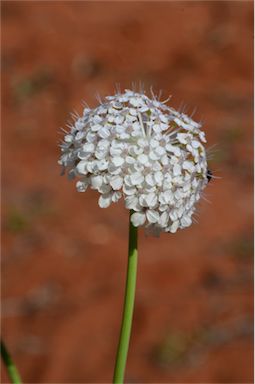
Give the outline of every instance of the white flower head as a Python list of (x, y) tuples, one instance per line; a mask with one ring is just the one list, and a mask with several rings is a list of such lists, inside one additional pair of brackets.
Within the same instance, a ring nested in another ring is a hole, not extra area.
[(144, 226), (155, 233), (166, 232), (175, 232), (179, 229), (185, 228), (191, 225), (195, 206), (208, 182), (208, 173), (206, 153), (204, 146), (205, 141), (205, 135), (201, 128), (201, 124), (197, 123), (185, 114), (176, 111), (154, 97), (150, 98), (144, 93), (139, 93), (129, 90), (108, 97), (97, 107), (93, 109), (85, 108), (82, 116), (77, 118), (64, 138), (61, 148), (62, 153), (59, 162), (62, 167), (67, 170), (69, 178), (78, 177), (76, 187), (79, 192), (85, 192), (88, 187), (96, 190), (100, 193), (99, 204), (100, 208), (106, 208), (123, 197), (126, 208), (134, 211), (131, 217), (134, 226)]

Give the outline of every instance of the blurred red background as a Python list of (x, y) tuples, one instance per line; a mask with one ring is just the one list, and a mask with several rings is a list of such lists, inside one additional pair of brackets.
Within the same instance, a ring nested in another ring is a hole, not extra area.
[[(140, 229), (138, 279), (134, 321), (126, 377), (127, 382), (156, 383), (246, 383), (252, 381), (252, 283), (253, 225), (252, 176), (253, 134), (252, 127), (253, 3), (228, 1), (210, 2), (48, 2), (2, 1), (2, 8), (2, 246), (2, 334), (20, 370), (24, 383), (82, 383), (111, 382), (121, 318), (127, 257), (128, 214), (121, 203), (105, 210), (98, 208), (96, 192), (77, 193), (74, 184), (61, 177), (57, 161), (60, 153), (57, 145), (60, 139), (59, 130), (70, 117), (69, 112), (82, 110), (81, 100), (87, 101), (91, 107), (97, 105), (95, 94), (110, 95), (118, 82), (123, 89), (131, 86), (132, 82), (143, 82), (147, 89), (163, 90), (163, 96), (173, 95), (171, 105), (178, 109), (181, 102), (186, 103), (190, 112), (197, 106), (196, 120), (203, 120), (209, 147), (215, 144), (210, 168), (220, 179), (212, 180), (205, 193), (210, 202), (202, 201), (199, 205), (198, 224), (175, 234), (163, 234), (159, 239), (146, 237)], [(2, 382), (8, 381), (2, 368)]]

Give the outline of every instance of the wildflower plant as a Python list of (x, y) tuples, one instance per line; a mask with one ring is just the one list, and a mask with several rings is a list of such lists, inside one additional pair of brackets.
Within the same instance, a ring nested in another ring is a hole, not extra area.
[(121, 330), (114, 372), (114, 383), (123, 383), (131, 329), (135, 292), (137, 261), (137, 227), (145, 227), (147, 232), (158, 235), (162, 232), (173, 232), (191, 226), (196, 204), (209, 180), (206, 151), (204, 145), (206, 141), (204, 133), (201, 129), (201, 124), (194, 121), (185, 114), (166, 105), (166, 101), (161, 101), (152, 93), (150, 98), (142, 91), (127, 90), (123, 93), (119, 92), (112, 96), (107, 96), (97, 107), (92, 109), (85, 107), (82, 116), (75, 116), (74, 123), (69, 126), (69, 132), (65, 132), (64, 140), (61, 146), (61, 155), (59, 163), (70, 179), (75, 178), (77, 191), (84, 192), (89, 188), (96, 190), (99, 194), (98, 204), (102, 208), (106, 208), (123, 198), (126, 206), (130, 213), (128, 267), (127, 271), (126, 288)]

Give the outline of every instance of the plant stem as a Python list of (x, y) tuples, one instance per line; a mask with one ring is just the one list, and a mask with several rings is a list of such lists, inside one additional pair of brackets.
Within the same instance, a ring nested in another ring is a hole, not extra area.
[(1, 353), (2, 359), (5, 365), (10, 379), (12, 383), (17, 384), (21, 384), (21, 379), (18, 372), (16, 367), (2, 339), (1, 342)]
[[(121, 328), (118, 347), (115, 365), (113, 384), (122, 384), (124, 379), (125, 370), (127, 358), (132, 323), (134, 304), (136, 283), (137, 261), (137, 228), (133, 226), (129, 217), (129, 239), (128, 260), (126, 280), (125, 295), (123, 311)], [(130, 211), (130, 216), (131, 218), (132, 211)]]

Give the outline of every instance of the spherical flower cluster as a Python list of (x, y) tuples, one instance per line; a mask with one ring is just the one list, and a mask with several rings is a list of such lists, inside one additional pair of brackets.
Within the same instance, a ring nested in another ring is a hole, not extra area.
[(123, 196), (126, 208), (133, 211), (131, 219), (134, 226), (144, 226), (157, 233), (164, 232), (173, 232), (191, 225), (196, 202), (200, 199), (201, 193), (208, 182), (206, 152), (203, 144), (206, 140), (200, 124), (195, 122), (185, 114), (176, 111), (154, 97), (150, 98), (144, 94), (126, 90), (123, 94), (119, 93), (113, 96), (109, 96), (97, 107), (93, 109), (85, 108), (82, 116), (78, 118), (70, 128), (70, 132), (65, 135), (61, 148), (62, 154), (58, 163), (68, 170), (68, 177), (79, 177), (76, 185), (78, 192), (85, 192), (88, 187), (96, 190), (100, 193), (99, 204), (100, 208), (107, 208), (112, 202), (116, 202)]

